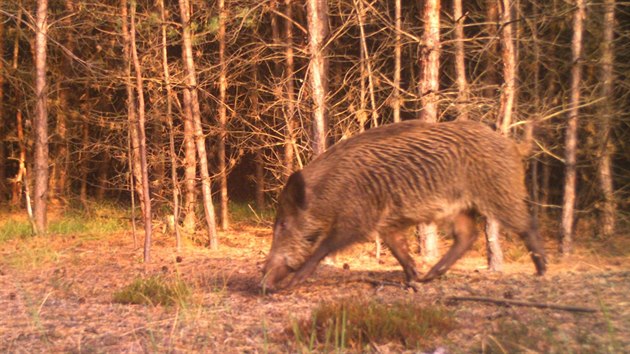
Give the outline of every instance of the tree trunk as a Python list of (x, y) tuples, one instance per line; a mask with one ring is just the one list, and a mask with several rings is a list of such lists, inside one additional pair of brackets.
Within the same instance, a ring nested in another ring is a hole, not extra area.
[(402, 25), (402, 7), (401, 0), (395, 0), (395, 50), (394, 57), (395, 61), (394, 76), (394, 83), (392, 107), (393, 111), (393, 119), (394, 123), (401, 121), (400, 115), (401, 101), (400, 89), (401, 73), (402, 45), (401, 37)]
[[(440, 11), (440, 4), (439, 0), (426, 0), (422, 16), (424, 24), (424, 29), (423, 38), (424, 46), (421, 53), (420, 64), (422, 69), (420, 82), (419, 84), (422, 106), (421, 119), (430, 122), (437, 122), (438, 114), (439, 69), (440, 43), (439, 19)], [(418, 225), (417, 230), (420, 240), (421, 253), (425, 258), (429, 260), (437, 258), (439, 254), (438, 246), (437, 226), (433, 223), (426, 225)]]
[(47, 30), (48, 0), (37, 0), (37, 6), (36, 25), (35, 58), (36, 80), (35, 85), (36, 107), (36, 111), (33, 124), (34, 142), (34, 217), (37, 234), (45, 234), (47, 223), (47, 206), (48, 184), (49, 173), (48, 166), (48, 129), (47, 82), (46, 77), (47, 65), (46, 60), (47, 48)]
[[(500, 107), (497, 122), (501, 134), (508, 136), (511, 123), (515, 97), (516, 64), (516, 60), (514, 48), (511, 10), (512, 12), (512, 0), (502, 0), (501, 5), (501, 41), (504, 84), (501, 92)], [(488, 268), (492, 271), (501, 271), (503, 264), (503, 253), (499, 242), (500, 226), (496, 219), (489, 217), (487, 220), (486, 230), (487, 250)]]
[(170, 74), (168, 65), (167, 46), (167, 26), (164, 0), (159, 0), (160, 15), (162, 24), (161, 26), (162, 48), (162, 64), (163, 68), (164, 82), (166, 89), (166, 115), (165, 119), (168, 127), (169, 141), (169, 155), (171, 163), (171, 176), (173, 199), (173, 229), (176, 240), (176, 248), (179, 252), (181, 248), (181, 239), (179, 227), (179, 218), (180, 210), (179, 203), (180, 187), (178, 182), (177, 165), (177, 155), (175, 151), (174, 131), (172, 109), (172, 88), (170, 80)]
[[(0, 203), (2, 203), (6, 200), (8, 191), (7, 186), (7, 168), (7, 162), (5, 145), (6, 137), (5, 127), (8, 125), (8, 120), (5, 121), (4, 98), (4, 73), (5, 71), (4, 60), (0, 60)], [(4, 27), (4, 21), (0, 21), (0, 38), (5, 38)], [(0, 45), (0, 58), (4, 58), (5, 51), (4, 50), (4, 45)], [(4, 5), (4, 1), (0, 0), (0, 6)]]
[(226, 155), (227, 119), (227, 112), (226, 108), (227, 104), (226, 92), (227, 88), (227, 66), (225, 54), (226, 40), (225, 38), (227, 13), (225, 7), (225, 0), (218, 0), (219, 12), (219, 27), (218, 31), (219, 53), (220, 74), (219, 81), (219, 105), (218, 109), (219, 113), (220, 134), (219, 138), (218, 149), (220, 201), (221, 219), (221, 230), (227, 230), (229, 226), (228, 214), (228, 193), (227, 178)]
[(485, 80), (484, 96), (488, 98), (494, 98), (496, 93), (498, 80), (496, 66), (496, 61), (498, 49), (497, 30), (499, 18), (498, 5), (500, 0), (486, 0), (486, 32), (489, 39), (489, 42), (487, 46), (485, 61)]
[(468, 112), (467, 108), (468, 102), (468, 85), (466, 76), (465, 57), (464, 43), (465, 39), (464, 34), (464, 27), (465, 17), (462, 10), (462, 0), (453, 0), (453, 15), (455, 22), (455, 28), (454, 32), (455, 36), (455, 62), (456, 80), (458, 89), (457, 108), (459, 113), (458, 120), (468, 120)]
[(378, 113), (376, 107), (376, 103), (374, 91), (373, 75), (366, 39), (364, 27), (365, 17), (365, 12), (363, 4), (363, 0), (354, 0), (355, 10), (356, 8), (360, 32), (360, 41), (362, 58), (361, 58), (363, 70), (362, 70), (367, 78), (368, 82), (368, 89), (371, 107), (372, 127), (378, 127)]
[(307, 7), (307, 15), (309, 36), (310, 62), (309, 74), (311, 83), (311, 93), (313, 104), (313, 120), (312, 143), (313, 155), (316, 156), (326, 151), (327, 120), (327, 109), (328, 77), (326, 51), (324, 42), (328, 34), (328, 8), (326, 0), (308, 0)]
[(138, 101), (138, 119), (137, 121), (140, 151), (139, 151), (141, 167), (143, 198), (144, 203), (143, 218), (145, 232), (144, 255), (144, 263), (150, 262), (150, 252), (152, 232), (151, 200), (149, 187), (148, 166), (147, 159), (145, 126), (146, 122), (145, 117), (144, 91), (142, 75), (142, 68), (137, 54), (136, 41), (135, 15), (136, 11), (136, 0), (131, 0), (130, 27), (130, 36), (131, 50), (136, 76), (136, 90)]
[(614, 50), (613, 45), (615, 22), (614, 18), (615, 4), (615, 0), (604, 0), (604, 23), (603, 30), (601, 67), (602, 89), (601, 94), (605, 101), (601, 105), (601, 124), (600, 133), (601, 151), (599, 161), (599, 173), (600, 185), (603, 196), (603, 203), (600, 222), (600, 228), (604, 237), (609, 237), (615, 234), (616, 218), (616, 203), (613, 192), (612, 165), (612, 154), (614, 150), (614, 146), (610, 139), (611, 124), (614, 114), (614, 94), (613, 90), (614, 76), (613, 70), (614, 64)]
[[(82, 204), (87, 209), (88, 199), (88, 186), (87, 181), (90, 168), (89, 154), (86, 150), (88, 149), (89, 141), (89, 124), (85, 121), (81, 124), (82, 130), (82, 145), (83, 147), (79, 153), (80, 169), (80, 192), (79, 197)], [(134, 152), (130, 150), (130, 165), (134, 163), (131, 160), (131, 156)], [(130, 191), (133, 195), (133, 184), (132, 182)]]
[[(18, 137), (19, 152), (18, 169), (12, 183), (10, 203), (13, 207), (18, 207), (20, 203), (22, 188), (22, 184), (24, 179), (23, 172), (25, 172), (25, 167), (26, 149), (24, 139), (21, 111), (18, 109), (16, 113), (16, 129)], [(16, 72), (18, 68), (19, 54), (19, 47), (20, 29), (22, 22), (22, 8), (20, 5), (16, 19), (16, 30), (13, 44), (12, 61), (12, 72)], [(19, 89), (15, 94), (15, 101), (17, 102), (20, 98)], [(32, 213), (29, 213), (29, 217), (32, 223)], [(27, 195), (28, 200), (30, 201), (30, 195)], [(30, 204), (28, 206), (30, 209)]]
[[(285, 61), (286, 104), (285, 121), (285, 144), (284, 149), (285, 171), (284, 175), (287, 179), (295, 169), (295, 160), (297, 156), (300, 163), (299, 155), (297, 151), (295, 132), (295, 121), (296, 103), (294, 77), (294, 63), (293, 40), (293, 25), (291, 21), (293, 17), (292, 6), (292, 0), (285, 0), (285, 14), (286, 18), (284, 22), (285, 26), (285, 41), (286, 45), (285, 54)], [(299, 163), (300, 169), (303, 165)]]
[(199, 166), (201, 178), (203, 202), (209, 243), (210, 248), (214, 250), (218, 248), (218, 242), (216, 232), (214, 209), (212, 202), (211, 182), (208, 167), (204, 133), (201, 122), (201, 116), (198, 97), (196, 73), (192, 49), (192, 36), (190, 27), (189, 0), (179, 0), (182, 28), (182, 42), (183, 46), (182, 54), (185, 68), (186, 80), (186, 86), (185, 91), (188, 91), (190, 107), (193, 119), (195, 143), (199, 160)]
[[(52, 179), (56, 182), (50, 185), (54, 192), (51, 195), (51, 203), (60, 204), (67, 193), (67, 188), (69, 164), (69, 142), (67, 134), (68, 128), (68, 112), (71, 111), (69, 99), (69, 90), (60, 79), (57, 83), (58, 100), (56, 133), (57, 139), (55, 157), (55, 173)], [(62, 67), (61, 72), (67, 82), (72, 74), (72, 61), (68, 55), (62, 56)], [(69, 52), (73, 52), (75, 40), (72, 36), (69, 30), (64, 37), (64, 45)], [(74, 0), (65, 0), (66, 11), (71, 14), (75, 12)], [(63, 21), (64, 26), (70, 27), (72, 23), (70, 16), (66, 16)]]
[[(128, 6), (127, 0), (121, 0), (122, 33), (123, 41), (125, 68), (125, 82), (127, 94), (127, 108), (128, 122), (132, 148), (131, 155), (133, 168), (131, 172), (135, 179), (135, 192), (138, 196), (140, 204), (142, 215), (145, 215), (144, 194), (144, 190), (142, 184), (142, 172), (140, 154), (140, 140), (137, 122), (137, 112), (131, 68), (132, 63), (131, 44), (130, 34), (128, 22)], [(87, 169), (86, 167), (85, 176), (82, 180), (82, 195), (81, 199), (86, 203), (87, 193)], [(84, 126), (84, 134), (86, 134), (90, 127)], [(88, 164), (87, 159), (84, 163)]]
[(576, 0), (577, 9), (574, 15), (572, 45), (572, 59), (571, 82), (571, 88), (569, 104), (568, 121), (565, 144), (565, 180), (563, 201), (562, 224), (562, 236), (561, 249), (562, 255), (568, 255), (572, 252), (576, 182), (577, 133), (582, 69), (582, 50), (583, 24), (586, 13), (585, 0)]
[(191, 96), (189, 88), (183, 89), (183, 114), (184, 136), (184, 203), (183, 208), (184, 214), (183, 227), (189, 234), (194, 232), (197, 219), (196, 216), (196, 178), (197, 168), (194, 122), (191, 106)]
[(497, 125), (501, 133), (507, 137), (510, 133), (510, 126), (512, 122), (512, 117), (516, 94), (516, 75), (517, 59), (515, 55), (515, 49), (513, 37), (512, 20), (511, 16), (513, 0), (502, 0), (501, 13), (501, 39), (504, 85), (501, 93), (500, 108)]

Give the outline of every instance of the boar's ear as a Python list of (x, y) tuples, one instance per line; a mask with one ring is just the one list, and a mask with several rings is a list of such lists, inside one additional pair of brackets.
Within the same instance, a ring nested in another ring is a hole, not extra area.
[(297, 171), (290, 176), (286, 184), (285, 188), (285, 192), (288, 199), (291, 203), (301, 209), (306, 209), (306, 196), (305, 183), (303, 175), (301, 171)]

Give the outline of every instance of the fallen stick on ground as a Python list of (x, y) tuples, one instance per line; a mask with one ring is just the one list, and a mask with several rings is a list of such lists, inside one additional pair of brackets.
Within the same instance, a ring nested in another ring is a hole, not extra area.
[(590, 308), (573, 306), (560, 305), (544, 303), (529, 302), (516, 300), (504, 299), (499, 299), (484, 297), (465, 296), (467, 297), (452, 296), (454, 297), (448, 297), (445, 301), (469, 301), (486, 302), (504, 305), (523, 306), (540, 308), (544, 308), (568, 311), (575, 312), (586, 312), (590, 313), (595, 312), (598, 310)]

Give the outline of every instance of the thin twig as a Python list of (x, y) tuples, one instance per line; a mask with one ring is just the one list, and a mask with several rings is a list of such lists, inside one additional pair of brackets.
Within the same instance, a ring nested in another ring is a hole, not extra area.
[(529, 302), (517, 300), (503, 299), (490, 298), (486, 297), (464, 296), (462, 297), (456, 296), (446, 298), (447, 301), (469, 301), (486, 302), (493, 303), (501, 305), (534, 307), (539, 308), (544, 308), (567, 311), (576, 312), (585, 312), (592, 313), (598, 311), (595, 309), (583, 307), (561, 305), (545, 303)]

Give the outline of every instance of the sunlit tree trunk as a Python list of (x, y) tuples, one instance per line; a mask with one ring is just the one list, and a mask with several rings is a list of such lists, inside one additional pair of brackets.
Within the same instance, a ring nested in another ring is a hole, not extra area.
[(284, 162), (285, 160), (285, 177), (288, 177), (295, 169), (295, 161), (297, 157), (299, 167), (301, 168), (301, 161), (297, 152), (295, 133), (295, 122), (296, 102), (294, 68), (293, 30), (293, 25), (291, 21), (293, 17), (292, 0), (285, 0), (285, 14), (286, 18), (284, 22), (285, 26), (285, 41), (286, 45), (285, 54), (286, 65), (285, 70), (286, 96), (285, 129)]
[[(7, 176), (6, 172), (7, 162), (5, 144), (5, 127), (9, 123), (4, 119), (6, 119), (4, 107), (5, 102), (4, 97), (4, 81), (5, 71), (4, 60), (0, 60), (0, 203), (4, 202), (7, 196), (8, 189), (7, 186)], [(0, 21), (0, 38), (5, 38), (4, 27), (4, 21)], [(0, 45), (0, 58), (4, 58), (4, 45)], [(4, 6), (4, 1), (0, 0), (0, 7)]]
[(227, 13), (225, 7), (225, 0), (218, 0), (219, 12), (219, 26), (218, 33), (220, 74), (219, 75), (219, 116), (220, 132), (218, 148), (219, 176), (220, 201), (221, 219), (221, 229), (226, 230), (229, 226), (227, 173), (226, 158), (227, 117), (227, 112), (226, 108), (227, 102), (226, 94), (227, 88), (227, 66), (225, 54), (226, 44), (226, 19)]
[(150, 262), (150, 251), (152, 232), (151, 197), (150, 196), (148, 170), (146, 144), (146, 139), (145, 126), (146, 122), (145, 115), (144, 88), (142, 76), (142, 69), (137, 51), (136, 42), (136, 29), (135, 24), (136, 4), (136, 0), (131, 0), (130, 25), (130, 34), (131, 52), (133, 60), (136, 79), (136, 92), (138, 100), (138, 118), (137, 122), (139, 141), (139, 151), (141, 166), (142, 185), (144, 206), (143, 214), (143, 218), (145, 233), (144, 256), (144, 263)]
[(182, 53), (186, 75), (186, 86), (185, 91), (188, 91), (189, 99), (189, 104), (193, 118), (195, 143), (197, 150), (201, 180), (204, 209), (205, 217), (210, 249), (217, 249), (218, 247), (214, 209), (212, 202), (211, 182), (208, 167), (205, 139), (201, 122), (201, 114), (199, 104), (196, 73), (192, 49), (192, 37), (190, 25), (190, 5), (188, 0), (179, 0), (181, 20), (182, 24)]
[(571, 47), (572, 55), (571, 83), (569, 103), (568, 122), (566, 130), (565, 151), (565, 179), (563, 201), (562, 224), (561, 236), (562, 234), (561, 251), (563, 255), (568, 255), (572, 252), (576, 183), (577, 128), (579, 110), (581, 77), (582, 75), (582, 44), (584, 21), (586, 13), (585, 0), (576, 0), (576, 10), (574, 14), (573, 27), (573, 34)]
[(47, 223), (47, 205), (49, 172), (48, 167), (48, 125), (47, 84), (46, 74), (47, 68), (46, 56), (47, 52), (47, 32), (48, 0), (37, 0), (35, 52), (35, 64), (36, 78), (35, 87), (36, 109), (33, 123), (34, 141), (34, 210), (35, 232), (38, 234), (45, 234)]
[[(440, 13), (440, 0), (425, 0), (422, 17), (424, 25), (423, 39), (424, 45), (420, 57), (420, 65), (422, 69), (419, 85), (422, 105), (421, 119), (430, 122), (437, 122), (438, 114), (439, 69), (440, 43), (440, 33), (439, 29)], [(433, 223), (426, 225), (419, 225), (417, 230), (420, 240), (421, 253), (427, 259), (432, 259), (437, 258), (439, 254), (438, 245), (437, 226)]]
[[(501, 0), (500, 4), (501, 14), (501, 52), (503, 67), (503, 74), (504, 82), (501, 93), (500, 100), (500, 107), (497, 119), (497, 125), (502, 134), (508, 136), (510, 133), (509, 129), (511, 124), (515, 98), (516, 66), (517, 59), (515, 55), (515, 50), (513, 37), (512, 18), (511, 14), (512, 10), (512, 0)], [(489, 217), (486, 224), (487, 254), (489, 270), (496, 271), (501, 271), (503, 266), (503, 253), (499, 242), (500, 226), (496, 219)]]
[(496, 61), (498, 49), (497, 31), (499, 16), (498, 5), (501, 0), (485, 0), (486, 6), (486, 33), (489, 41), (486, 47), (485, 54), (485, 71), (484, 75), (485, 79), (485, 83), (484, 96), (488, 98), (494, 99), (496, 92), (496, 87), (498, 82), (496, 65)]
[(186, 232), (190, 233), (194, 232), (196, 223), (196, 213), (195, 208), (197, 199), (196, 190), (196, 177), (197, 169), (194, 122), (191, 106), (190, 90), (184, 89), (182, 94), (183, 98), (183, 103), (182, 107), (183, 111), (184, 141), (184, 200), (183, 209), (184, 215), (183, 226)]
[(615, 234), (616, 218), (616, 203), (613, 191), (612, 166), (612, 160), (611, 156), (614, 149), (614, 144), (610, 140), (611, 122), (613, 118), (615, 105), (613, 88), (614, 78), (614, 50), (613, 45), (615, 22), (615, 0), (604, 0), (604, 23), (603, 30), (601, 67), (602, 89), (601, 94), (604, 100), (601, 106), (601, 124), (600, 133), (601, 155), (599, 163), (599, 172), (600, 186), (603, 196), (603, 204), (600, 222), (600, 228), (604, 237), (609, 237)]
[(454, 31), (455, 37), (455, 63), (456, 79), (458, 90), (457, 107), (459, 114), (457, 120), (468, 120), (468, 111), (466, 108), (468, 104), (468, 85), (466, 75), (465, 56), (464, 43), (465, 39), (464, 34), (464, 27), (465, 17), (462, 10), (462, 0), (453, 0), (453, 15), (455, 22), (455, 27)]
[(402, 23), (402, 0), (395, 0), (395, 41), (394, 58), (395, 62), (394, 73), (394, 83), (392, 107), (393, 111), (393, 120), (395, 123), (401, 121), (400, 115), (401, 101), (400, 89), (401, 75), (402, 45), (401, 37)]
[(165, 89), (166, 87), (166, 115), (165, 119), (168, 127), (169, 143), (169, 154), (171, 165), (171, 176), (173, 200), (173, 229), (176, 240), (176, 248), (179, 252), (181, 248), (181, 239), (179, 227), (180, 201), (180, 188), (178, 180), (177, 167), (177, 155), (175, 151), (174, 131), (172, 109), (172, 88), (170, 78), (170, 73), (168, 65), (167, 46), (167, 26), (164, 0), (159, 0), (160, 17), (162, 23), (161, 28), (162, 48), (162, 61)]
[[(125, 70), (125, 81), (127, 96), (127, 111), (128, 123), (132, 149), (131, 154), (133, 168), (131, 172), (135, 179), (135, 191), (140, 201), (141, 211), (143, 215), (145, 214), (144, 195), (144, 190), (142, 184), (142, 172), (140, 157), (140, 141), (137, 122), (137, 112), (136, 101), (132, 79), (132, 73), (131, 68), (132, 64), (131, 43), (128, 21), (128, 5), (127, 0), (121, 0), (122, 35), (123, 39)], [(89, 162), (85, 158), (84, 175), (81, 182), (82, 188), (81, 198), (86, 204), (87, 192), (87, 175)], [(89, 138), (89, 127), (84, 126), (83, 129), (86, 145)], [(87, 125), (89, 123), (83, 122)]]
[(328, 6), (326, 0), (307, 0), (307, 14), (309, 37), (310, 63), (309, 68), (309, 72), (313, 110), (312, 146), (314, 157), (326, 151), (327, 119), (327, 110), (328, 76), (325, 43), (328, 33)]
[(360, 32), (360, 40), (362, 59), (361, 57), (362, 64), (362, 76), (367, 77), (368, 87), (371, 109), (372, 127), (378, 127), (378, 113), (376, 107), (376, 102), (374, 90), (374, 82), (371, 62), (366, 40), (364, 25), (366, 13), (364, 9), (363, 0), (354, 0), (354, 4), (356, 9)]

